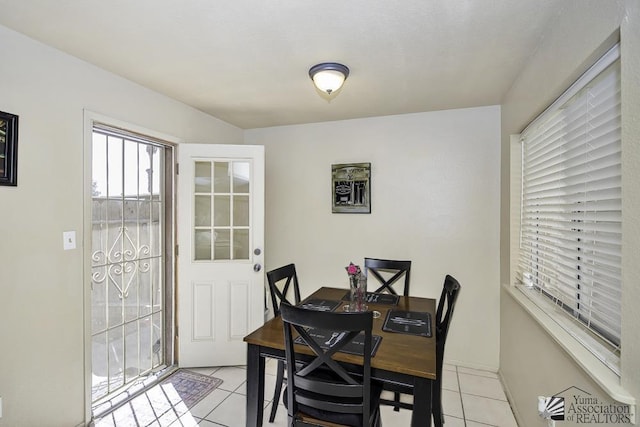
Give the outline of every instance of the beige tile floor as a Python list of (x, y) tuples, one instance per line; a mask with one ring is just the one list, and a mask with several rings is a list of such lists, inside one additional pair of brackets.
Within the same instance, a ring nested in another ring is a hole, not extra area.
[[(95, 421), (95, 427), (123, 427), (172, 426), (243, 427), (245, 423), (246, 368), (242, 366), (236, 367), (202, 368), (194, 370), (203, 374), (213, 376), (224, 380), (221, 385), (189, 410), (178, 398), (170, 396), (159, 396), (151, 390), (133, 399), (127, 404)], [(443, 405), (446, 427), (518, 427), (496, 373), (449, 365), (445, 365), (443, 376)], [(275, 422), (269, 425), (268, 418), (272, 404), (271, 400), (275, 383), (276, 361), (270, 360), (266, 363), (265, 394), (265, 417), (264, 426), (269, 427), (286, 427), (286, 408), (280, 403)], [(389, 406), (381, 406), (383, 426), (397, 427), (410, 426), (411, 412), (406, 410), (395, 412)]]

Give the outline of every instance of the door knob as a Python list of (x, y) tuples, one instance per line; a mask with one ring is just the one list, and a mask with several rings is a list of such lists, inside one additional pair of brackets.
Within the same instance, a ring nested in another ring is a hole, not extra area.
[(253, 269), (255, 272), (259, 272), (260, 271), (262, 267), (261, 264), (257, 263), (255, 265), (254, 263)]

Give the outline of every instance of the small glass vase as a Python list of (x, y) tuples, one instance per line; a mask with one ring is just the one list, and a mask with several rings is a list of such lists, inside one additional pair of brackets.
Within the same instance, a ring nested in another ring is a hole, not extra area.
[(353, 312), (363, 312), (368, 310), (366, 303), (367, 281), (366, 276), (360, 275), (358, 276), (354, 275), (349, 277), (350, 287), (350, 301), (348, 311)]

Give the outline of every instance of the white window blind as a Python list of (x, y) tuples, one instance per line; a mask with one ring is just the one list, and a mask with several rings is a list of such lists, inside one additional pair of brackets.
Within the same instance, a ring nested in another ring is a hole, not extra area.
[(520, 256), (517, 275), (524, 284), (539, 291), (576, 320), (575, 324), (589, 330), (619, 349), (621, 324), (621, 161), (620, 118), (620, 72), (619, 49), (617, 45), (602, 58), (522, 133), (523, 158)]

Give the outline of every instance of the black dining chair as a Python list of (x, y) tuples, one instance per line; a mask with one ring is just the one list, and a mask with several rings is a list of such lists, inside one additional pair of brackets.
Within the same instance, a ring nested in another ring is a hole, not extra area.
[(442, 399), (442, 378), (444, 354), (446, 340), (450, 324), (458, 295), (461, 287), (458, 281), (450, 275), (446, 275), (436, 314), (436, 378), (434, 386), (432, 389), (432, 409), (434, 424), (436, 426), (442, 426), (443, 422)]
[[(279, 316), (281, 303), (287, 303), (292, 305), (296, 305), (301, 301), (298, 279), (294, 263), (292, 263), (270, 271), (266, 273), (268, 283), (274, 312), (274, 316)], [(274, 421), (277, 411), (283, 384), (286, 379), (284, 378), (285, 366), (285, 361), (278, 360), (275, 386), (272, 406), (269, 420), (270, 424)], [(293, 296), (293, 302), (289, 299)]]
[(404, 287), (401, 295), (409, 296), (411, 261), (390, 260), (370, 258), (365, 258), (364, 266), (366, 275), (368, 280), (373, 277), (379, 282), (379, 286), (374, 292), (378, 293), (387, 292), (394, 295), (398, 295), (398, 293), (393, 287), (396, 282), (401, 283), (400, 279), (404, 278)]
[[(458, 281), (450, 275), (446, 275), (436, 313), (435, 323), (436, 345), (436, 379), (432, 388), (432, 401), (431, 403), (434, 426), (439, 427), (443, 426), (442, 397), (442, 378), (444, 354), (446, 340), (449, 328), (456, 302), (461, 287)], [(401, 408), (408, 409), (412, 409), (414, 405), (399, 401), (399, 394), (395, 394), (394, 400), (381, 399), (380, 403), (393, 406), (396, 411)], [(399, 387), (391, 390), (397, 393), (413, 394), (413, 389), (405, 387)]]
[[(364, 265), (368, 281), (372, 276), (378, 283), (378, 288), (373, 291), (377, 293), (386, 292), (395, 295), (399, 294), (393, 287), (396, 283), (401, 284), (404, 277), (404, 286), (402, 290), (402, 295), (409, 296), (411, 261), (401, 260), (394, 260), (371, 258), (364, 258)], [(397, 387), (387, 384), (385, 387), (386, 390), (394, 392), (394, 400), (397, 404), (393, 406), (395, 411), (399, 411), (400, 405), (400, 391), (401, 387)]]
[[(285, 340), (285, 351), (287, 366), (287, 386), (283, 398), (283, 402), (288, 412), (288, 425), (353, 426), (373, 426), (377, 427), (381, 425), (379, 402), (382, 385), (371, 379), (371, 361), (373, 312), (357, 312), (353, 313), (315, 311), (282, 303), (281, 308)], [(345, 366), (334, 359), (335, 354), (362, 332), (364, 336), (362, 368), (347, 370)], [(296, 353), (294, 349), (294, 329), (313, 352), (313, 356)], [(313, 329), (333, 332), (330, 339), (325, 341), (326, 337), (317, 341), (310, 335)]]

